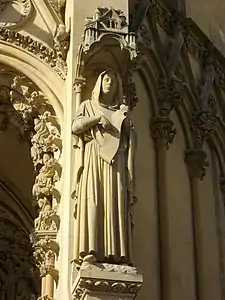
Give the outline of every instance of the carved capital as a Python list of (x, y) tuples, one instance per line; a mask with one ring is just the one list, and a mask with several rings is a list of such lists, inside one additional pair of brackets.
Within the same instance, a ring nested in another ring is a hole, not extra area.
[(159, 80), (158, 93), (159, 102), (160, 110), (160, 115), (165, 116), (169, 116), (170, 112), (174, 109), (183, 101), (184, 87), (184, 83), (177, 78), (173, 77), (169, 79), (165, 78), (167, 77), (163, 77)]
[(185, 161), (187, 165), (188, 169), (189, 176), (191, 179), (198, 178), (202, 180), (204, 178), (206, 170), (206, 168), (209, 164), (207, 160), (207, 156), (203, 149), (191, 149), (189, 150), (187, 150), (185, 154)]
[(174, 124), (172, 120), (167, 117), (159, 116), (161, 117), (159, 117), (152, 119), (150, 126), (153, 138), (162, 143), (167, 149), (169, 148), (169, 144), (172, 143), (176, 134), (176, 129), (174, 128)]
[(194, 140), (194, 144), (196, 148), (201, 148), (205, 140), (214, 132), (216, 125), (216, 114), (212, 111), (207, 110), (205, 111), (200, 110), (196, 112), (195, 112), (192, 117), (192, 129)]
[(56, 281), (58, 277), (58, 272), (55, 268), (55, 257), (58, 255), (59, 249), (58, 243), (48, 235), (42, 237), (42, 235), (38, 235), (38, 232), (35, 236), (35, 240), (33, 244), (34, 249), (35, 249), (34, 253), (34, 257), (36, 261), (36, 263), (39, 268), (41, 277), (45, 277), (48, 274), (52, 275), (52, 276)]
[(75, 94), (83, 92), (82, 91), (82, 90), (84, 87), (86, 83), (86, 79), (81, 77), (76, 77), (78, 78), (75, 78), (73, 85), (73, 86), (75, 93)]
[(94, 268), (91, 264), (85, 268), (80, 270), (75, 281), (73, 285), (73, 290), (72, 294), (74, 300), (83, 299), (88, 293), (90, 297), (99, 293), (99, 296), (103, 294), (106, 296), (112, 295), (117, 295), (121, 298), (127, 299), (127, 296), (134, 299), (140, 290), (142, 286), (142, 275), (125, 272), (124, 271), (123, 267), (130, 268), (127, 266), (119, 266), (112, 268), (111, 266), (107, 267), (107, 264), (101, 264), (101, 266), (94, 266)]

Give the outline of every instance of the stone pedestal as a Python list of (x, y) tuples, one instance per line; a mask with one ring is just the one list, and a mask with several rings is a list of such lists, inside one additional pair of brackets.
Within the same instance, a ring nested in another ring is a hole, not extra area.
[(116, 300), (118, 299), (123, 300), (134, 299), (138, 293), (142, 285), (143, 279), (141, 274), (138, 274), (136, 269), (132, 267), (120, 265), (105, 264), (95, 263), (96, 264), (83, 263), (75, 279), (72, 290), (73, 299), (78, 300), (95, 300), (99, 299), (104, 300)]

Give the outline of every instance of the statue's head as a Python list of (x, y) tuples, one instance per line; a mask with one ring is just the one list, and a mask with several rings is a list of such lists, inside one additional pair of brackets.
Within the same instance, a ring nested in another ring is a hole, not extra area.
[(117, 83), (118, 85), (117, 75), (116, 73), (112, 71), (107, 71), (109, 72), (106, 72), (102, 79), (101, 89), (101, 93), (106, 96), (111, 96), (112, 98), (114, 97), (117, 90)]
[(92, 93), (92, 100), (96, 101), (97, 102), (101, 105), (105, 105), (108, 107), (114, 108), (118, 107), (123, 103), (124, 103), (123, 99), (124, 99), (123, 95), (122, 82), (120, 75), (116, 71), (112, 70), (107, 70), (105, 71), (104, 71), (99, 75)]

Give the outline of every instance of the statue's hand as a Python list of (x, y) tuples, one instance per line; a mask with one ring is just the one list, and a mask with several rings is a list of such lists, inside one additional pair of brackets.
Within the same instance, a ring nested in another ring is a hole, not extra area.
[(121, 111), (123, 115), (127, 117), (129, 113), (129, 106), (127, 106), (123, 104), (120, 106), (120, 111)]
[(109, 121), (105, 116), (101, 115), (101, 117), (99, 123), (103, 128), (103, 129), (107, 131), (111, 130), (112, 126), (110, 122)]

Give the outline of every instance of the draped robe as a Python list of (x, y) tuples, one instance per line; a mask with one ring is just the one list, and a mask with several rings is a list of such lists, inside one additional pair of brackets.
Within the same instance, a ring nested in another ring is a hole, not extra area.
[(87, 255), (93, 254), (99, 262), (122, 263), (131, 263), (132, 258), (131, 235), (131, 224), (130, 207), (133, 202), (133, 165), (134, 143), (134, 132), (133, 127), (129, 119), (124, 116), (120, 110), (112, 110), (101, 106), (99, 102), (92, 99), (81, 103), (74, 121), (73, 126), (77, 128), (82, 127), (89, 117), (98, 116), (100, 111), (111, 123), (114, 128), (108, 132), (99, 124), (78, 134), (79, 140), (77, 149), (79, 153), (76, 157), (76, 163), (78, 168), (75, 192), (76, 205), (75, 216), (76, 220), (75, 235), (75, 260), (79, 261)]

